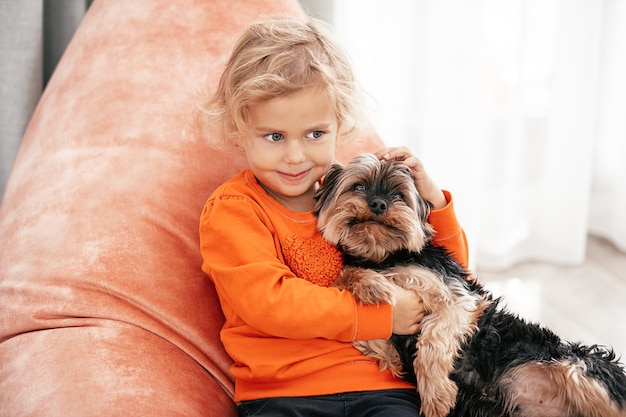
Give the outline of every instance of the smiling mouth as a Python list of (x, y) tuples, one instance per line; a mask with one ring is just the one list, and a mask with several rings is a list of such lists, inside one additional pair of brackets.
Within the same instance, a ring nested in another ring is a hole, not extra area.
[(293, 181), (295, 181), (303, 179), (307, 175), (310, 170), (306, 170), (301, 172), (294, 174), (283, 172), (279, 172), (280, 175), (288, 180)]

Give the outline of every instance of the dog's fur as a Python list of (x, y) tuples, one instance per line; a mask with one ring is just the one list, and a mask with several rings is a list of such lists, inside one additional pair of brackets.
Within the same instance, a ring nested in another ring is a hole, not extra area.
[(413, 336), (394, 336), (389, 340), (355, 341), (356, 348), (376, 359), (381, 367), (416, 383), (421, 402), (421, 412), (427, 417), (459, 416), (478, 417), (527, 416), (540, 417), (626, 417), (626, 374), (611, 349), (565, 342), (550, 330), (524, 320), (509, 312), (482, 286), (469, 278), (467, 273), (446, 250), (431, 243), (433, 228), (427, 221), (431, 206), (418, 194), (410, 169), (400, 162), (378, 160), (374, 155), (364, 154), (345, 165), (334, 164), (317, 193), (315, 211), (320, 229), (325, 239), (339, 248), (344, 255), (344, 268), (335, 285), (350, 290), (361, 303), (394, 303), (395, 285), (414, 290), (422, 297), (427, 314), (422, 321), (420, 334)]

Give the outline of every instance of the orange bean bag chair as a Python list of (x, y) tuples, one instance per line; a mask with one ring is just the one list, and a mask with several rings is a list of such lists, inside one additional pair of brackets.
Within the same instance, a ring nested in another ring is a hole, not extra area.
[[(194, 110), (201, 97), (214, 89), (236, 37), (247, 24), (266, 14), (305, 15), (296, 0), (102, 0), (94, 2), (69, 46), (38, 105), (22, 143), (0, 209), (0, 417), (43, 416), (231, 416), (236, 414), (232, 399), (233, 383), (228, 373), (231, 361), (218, 340), (223, 318), (212, 284), (202, 273), (198, 239), (198, 218), (204, 202), (216, 186), (245, 166), (242, 155), (211, 150), (192, 122)], [(362, 150), (376, 150), (383, 144), (373, 135), (342, 155), (344, 160)]]

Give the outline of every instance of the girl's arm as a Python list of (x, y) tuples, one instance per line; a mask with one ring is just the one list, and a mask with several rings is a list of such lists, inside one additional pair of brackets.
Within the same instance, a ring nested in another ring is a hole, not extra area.
[(392, 311), (390, 305), (359, 305), (350, 292), (331, 287), (322, 287), (297, 277), (281, 260), (280, 247), (270, 221), (256, 204), (242, 196), (209, 200), (201, 215), (200, 239), (203, 262), (202, 269), (215, 284), (227, 322), (226, 325), (232, 327), (245, 326), (267, 335), (296, 339), (321, 338), (343, 341), (360, 340), (389, 337), (392, 329)]
[(433, 226), (435, 230), (435, 234), (432, 242), (436, 245), (445, 247), (466, 270), (468, 269), (468, 247), (465, 233), (458, 221), (455, 214), (452, 197), (448, 191), (443, 191), (447, 203), (443, 208), (436, 210), (432, 210), (428, 220)]

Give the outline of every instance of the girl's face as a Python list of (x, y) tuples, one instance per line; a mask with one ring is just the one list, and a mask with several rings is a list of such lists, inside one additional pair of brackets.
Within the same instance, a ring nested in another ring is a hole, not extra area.
[(249, 129), (245, 132), (244, 145), (249, 166), (263, 188), (280, 203), (293, 211), (300, 212), (313, 210), (313, 197), (316, 190), (318, 181), (327, 171), (334, 159), (338, 127), (338, 123), (332, 100), (326, 90), (316, 85), (292, 94), (271, 99), (249, 107)]

